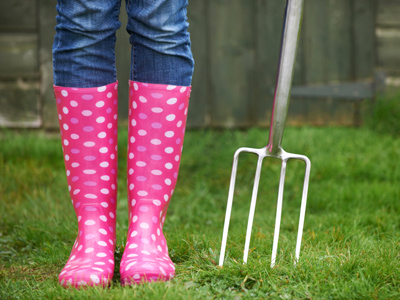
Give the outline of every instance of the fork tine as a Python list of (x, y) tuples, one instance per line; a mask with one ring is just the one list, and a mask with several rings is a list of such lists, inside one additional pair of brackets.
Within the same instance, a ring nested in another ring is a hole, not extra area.
[(271, 258), (271, 268), (274, 267), (276, 259), (278, 245), (280, 228), (282, 209), (284, 187), (284, 184), (286, 171), (287, 159), (283, 159), (282, 161), (280, 178), (279, 183), (278, 199), (277, 204), (277, 210), (276, 214), (275, 227), (273, 245), (272, 253)]
[(227, 206), (224, 225), (222, 241), (220, 254), (219, 265), (220, 266), (222, 266), (224, 262), (225, 253), (226, 249), (227, 238), (229, 229), (230, 218), (232, 209), (233, 198), (234, 194), (235, 185), (237, 170), (239, 155), (242, 151), (242, 149), (238, 149), (235, 153), (234, 156), (232, 168), (228, 198)]
[(245, 264), (247, 261), (249, 249), (251, 234), (253, 223), (255, 210), (259, 184), (261, 172), (263, 157), (259, 155), (258, 157), (257, 168), (256, 170), (254, 183), (249, 214), (246, 236), (244, 253), (243, 260)]
[(304, 223), (306, 208), (308, 190), (310, 173), (311, 167), (311, 163), (309, 159), (305, 156), (298, 157), (306, 163), (306, 167), (304, 180), (302, 197), (300, 214), (299, 221), (298, 233), (297, 238), (295, 256), (295, 265), (299, 260), (302, 238)]

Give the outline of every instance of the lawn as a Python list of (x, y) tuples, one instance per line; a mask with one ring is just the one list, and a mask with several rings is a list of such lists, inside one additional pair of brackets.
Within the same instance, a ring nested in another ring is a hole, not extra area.
[(126, 180), (126, 152), (127, 130), (120, 128), (119, 139), (119, 169), (116, 267), (114, 280), (109, 288), (91, 288), (80, 290), (63, 289), (58, 285), (57, 276), (68, 257), (75, 238), (77, 227), (74, 212), (69, 200), (60, 142), (58, 134), (38, 131), (0, 131), (0, 299), (184, 299), (400, 299), (400, 141), (398, 132), (391, 124), (386, 131), (385, 125), (394, 110), (388, 110), (386, 116), (376, 118), (374, 125), (360, 128), (286, 128), (283, 143), (285, 150), (306, 155), (311, 159), (312, 165), (309, 193), (300, 261), (297, 265), (293, 264), (294, 250), (304, 171), (304, 162), (289, 161), (285, 189), (281, 232), (276, 267), (271, 269), (270, 264), (280, 166), (280, 160), (266, 159), (263, 167), (248, 262), (243, 266), (242, 259), (245, 233), (256, 160), (255, 155), (243, 155), (240, 161), (225, 264), (223, 268), (218, 267), (218, 261), (233, 153), (239, 146), (262, 147), (266, 145), (268, 133), (267, 129), (233, 130), (189, 130), (186, 136), (178, 184), (169, 209), (165, 229), (171, 256), (177, 267), (176, 276), (172, 281), (122, 288), (119, 283), (118, 262), (122, 255), (128, 224)]

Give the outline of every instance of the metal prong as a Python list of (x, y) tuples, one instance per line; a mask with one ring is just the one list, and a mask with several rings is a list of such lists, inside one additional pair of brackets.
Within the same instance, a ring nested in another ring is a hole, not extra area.
[(280, 228), (282, 209), (283, 197), (284, 187), (285, 175), (286, 171), (287, 159), (283, 159), (282, 163), (281, 170), (278, 195), (277, 208), (275, 226), (273, 245), (272, 253), (271, 258), (271, 268), (274, 267), (276, 259), (278, 244)]
[(303, 160), (306, 164), (306, 167), (304, 180), (302, 198), (301, 203), (301, 207), (299, 221), (298, 233), (297, 238), (295, 256), (295, 265), (299, 260), (302, 238), (304, 223), (306, 209), (309, 180), (310, 175), (311, 163), (309, 159), (305, 156), (302, 156), (297, 159)]
[(227, 238), (228, 236), (229, 226), (233, 200), (235, 185), (237, 170), (239, 154), (241, 153), (242, 149), (238, 149), (235, 153), (234, 156), (232, 168), (228, 198), (227, 206), (224, 225), (222, 241), (220, 256), (219, 262), (219, 266), (222, 266), (224, 262), (224, 258), (226, 249)]
[(247, 261), (249, 250), (250, 241), (252, 228), (254, 217), (255, 210), (259, 184), (262, 165), (263, 157), (259, 155), (255, 177), (251, 201), (249, 216), (246, 235), (244, 254), (243, 259), (244, 263), (248, 262)]

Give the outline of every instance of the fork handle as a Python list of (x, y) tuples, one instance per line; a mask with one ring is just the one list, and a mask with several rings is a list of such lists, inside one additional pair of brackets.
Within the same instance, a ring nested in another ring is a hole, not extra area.
[(289, 104), (289, 99), (295, 61), (300, 32), (304, 4), (304, 0), (287, 0), (285, 10), (280, 52), (278, 69), (274, 95), (271, 123), (269, 137), (269, 141), (267, 149), (271, 154), (279, 154), (282, 150), (281, 146), (285, 122)]

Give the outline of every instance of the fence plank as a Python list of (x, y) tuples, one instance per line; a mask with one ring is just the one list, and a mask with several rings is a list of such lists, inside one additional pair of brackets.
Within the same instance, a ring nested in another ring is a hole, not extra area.
[(36, 1), (16, 0), (9, 1), (1, 1), (0, 20), (0, 31), (12, 31), (35, 32), (37, 29), (37, 5)]
[(400, 45), (400, 29), (381, 29), (377, 31), (377, 42), (378, 62), (378, 66), (386, 71), (389, 75), (400, 76), (400, 57), (399, 53)]
[[(400, 8), (399, 1), (397, 0), (378, 0), (377, 2), (378, 6), (377, 13), (378, 11), (377, 18), (377, 25), (380, 27), (400, 27)], [(359, 1), (362, 2), (364, 1)]]
[(0, 83), (0, 126), (11, 127), (11, 128), (20, 127), (20, 128), (33, 127), (37, 128), (41, 126), (41, 120), (39, 102), (39, 84), (35, 82), (18, 80), (11, 82), (4, 82)]
[(375, 21), (374, 23), (375, 0), (368, 0), (358, 1), (354, 0), (353, 16), (353, 44), (354, 48), (353, 52), (354, 62), (354, 74), (355, 78), (360, 79), (368, 78), (373, 76), (375, 64)]
[(352, 64), (353, 63), (352, 54), (352, 1), (346, 0), (329, 0), (328, 5), (329, 20), (328, 27), (329, 31), (325, 33), (328, 37), (327, 41), (328, 43), (328, 52), (326, 53), (325, 62), (327, 66), (326, 72), (329, 72), (326, 76), (327, 81), (347, 81), (353, 78), (352, 69), (353, 71)]
[(208, 125), (210, 121), (209, 109), (210, 110), (208, 90), (209, 78), (208, 52), (207, 33), (207, 22), (206, 9), (207, 1), (203, 0), (190, 0), (188, 8), (188, 20), (190, 25), (189, 30), (191, 37), (193, 55), (195, 59), (195, 69), (192, 82), (192, 91), (189, 108), (188, 117), (188, 127), (202, 127)]
[(121, 6), (121, 10), (119, 18), (121, 25), (120, 29), (117, 30), (116, 37), (117, 37), (115, 53), (116, 53), (116, 59), (117, 77), (119, 82), (118, 93), (118, 106), (119, 120), (120, 122), (128, 119), (128, 107), (129, 93), (128, 82), (130, 78), (131, 54), (131, 46), (129, 42), (129, 35), (126, 30), (127, 20), (128, 20), (126, 11), (125, 2), (123, 1)]
[(281, 33), (283, 25), (284, 1), (276, 0), (267, 1), (263, 0), (256, 0), (256, 11), (256, 56), (257, 63), (255, 64), (256, 84), (256, 92), (255, 96), (257, 100), (257, 125), (262, 126), (268, 126), (270, 123), (273, 98), (273, 90), (275, 85), (279, 60), (279, 54), (281, 37)]
[(40, 99), (42, 110), (43, 127), (47, 129), (54, 128), (58, 128), (58, 122), (56, 106), (53, 90), (53, 79), (52, 56), (52, 47), (55, 31), (56, 19), (55, 21), (56, 11), (55, 6), (56, 4), (54, 0), (39, 0), (39, 12), (40, 16), (39, 25), (39, 34), (40, 38), (39, 43), (39, 54), (41, 78), (40, 85)]
[(327, 53), (329, 53), (329, 46), (328, 42), (329, 40), (327, 34), (329, 30), (329, 20), (327, 16), (329, 15), (328, 8), (329, 10), (328, 1), (314, 0), (305, 1), (305, 6), (303, 26), (304, 42), (304, 63), (307, 67), (305, 71), (305, 83), (326, 83), (329, 77), (327, 61)]
[(208, 2), (208, 22), (210, 27), (209, 34), (210, 63), (211, 91), (212, 109), (211, 113), (212, 125), (217, 126), (229, 127), (238, 126), (240, 127), (255, 124), (252, 120), (256, 117), (252, 115), (250, 108), (253, 104), (254, 98), (254, 74), (253, 72), (255, 60), (254, 41), (254, 2), (246, 0), (217, 0)]
[(38, 38), (36, 33), (1, 33), (0, 36), (0, 78), (16, 78), (21, 77), (38, 78), (38, 45), (37, 47)]

